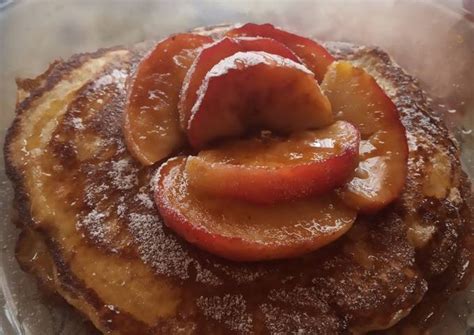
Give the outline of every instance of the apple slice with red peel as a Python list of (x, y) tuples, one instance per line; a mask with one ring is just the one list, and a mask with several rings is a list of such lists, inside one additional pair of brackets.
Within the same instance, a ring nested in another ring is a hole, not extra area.
[(200, 190), (217, 196), (221, 196), (244, 200), (259, 204), (267, 204), (324, 194), (342, 185), (352, 177), (354, 171), (358, 164), (359, 150), (359, 131), (348, 122), (338, 121), (333, 124), (320, 130), (305, 131), (293, 134), (289, 138), (263, 137), (246, 140), (234, 141), (224, 144), (210, 150), (202, 151), (196, 156), (189, 157), (186, 166), (186, 172), (188, 176), (190, 185)]
[(326, 96), (322, 94), (318, 84), (309, 70), (302, 65), (284, 57), (264, 52), (239, 52), (222, 60), (207, 73), (199, 89), (198, 98), (192, 109), (187, 131), (189, 143), (196, 149), (200, 149), (216, 139), (240, 135), (257, 130), (264, 129), (286, 134), (291, 132), (322, 127), (334, 122), (330, 104)]
[(398, 197), (404, 187), (407, 171), (408, 146), (404, 127), (401, 122), (398, 110), (391, 100), (377, 83), (374, 78), (362, 69), (355, 67), (348, 62), (340, 61), (331, 65), (321, 85), (324, 93), (329, 97), (336, 119), (348, 121), (357, 127), (361, 133), (360, 162), (354, 178), (342, 189), (340, 195), (347, 204), (363, 212), (374, 212), (384, 207)]
[(169, 156), (173, 152), (180, 148), (185, 142), (186, 138), (180, 127), (177, 107), (180, 90), (186, 73), (197, 53), (197, 48), (213, 41), (210, 37), (191, 34), (178, 34), (170, 37), (158, 43), (154, 49), (147, 55), (143, 59), (138, 66), (131, 86), (124, 114), (124, 134), (127, 147), (132, 155), (144, 165), (150, 165)]
[(180, 99), (178, 107), (180, 116), (181, 125), (183, 129), (187, 129), (188, 122), (191, 114), (191, 110), (198, 97), (197, 92), (206, 75), (211, 68), (221, 60), (234, 54), (240, 51), (263, 51), (290, 59), (296, 62), (300, 62), (297, 56), (283, 44), (272, 39), (266, 38), (232, 38), (226, 37), (202, 49), (194, 61), (185, 78), (180, 96)]
[(310, 39), (294, 34), (276, 28), (270, 24), (260, 24), (249, 23), (237, 28), (228, 31), (227, 36), (235, 37), (239, 36), (262, 37), (272, 38), (284, 44), (293, 51), (314, 74), (318, 81), (321, 82), (328, 67), (334, 60), (334, 59), (326, 49), (316, 42)]
[(158, 171), (155, 187), (155, 200), (160, 213), (166, 225), (189, 242), (216, 255), (235, 261), (255, 261), (295, 257), (315, 250), (337, 239), (351, 227), (356, 217), (356, 212), (348, 207), (332, 192), (322, 197), (313, 197), (274, 205), (262, 206), (236, 200), (210, 196), (189, 186), (185, 170), (186, 158), (179, 157), (168, 160)]

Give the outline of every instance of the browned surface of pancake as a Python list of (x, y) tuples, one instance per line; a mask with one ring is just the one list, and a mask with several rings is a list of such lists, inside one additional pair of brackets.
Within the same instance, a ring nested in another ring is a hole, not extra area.
[(142, 48), (105, 50), (73, 57), (70, 61), (53, 63), (47, 72), (36, 79), (19, 81), (17, 116), (8, 134), (5, 149), (8, 172), (15, 186), (15, 204), (24, 227), (17, 249), (17, 258), (24, 269), (36, 275), (44, 285), (56, 291), (84, 314), (105, 334), (251, 334), (284, 334), (288, 333), (317, 334), (361, 333), (390, 327), (407, 315), (397, 329), (424, 328), (430, 324), (431, 310), (453, 292), (465, 286), (471, 277), (473, 233), (472, 228), (470, 183), (460, 167), (458, 147), (440, 121), (432, 116), (429, 101), (416, 82), (379, 49), (330, 42), (327, 47), (338, 58), (349, 59), (370, 72), (399, 108), (408, 135), (410, 151), (407, 185), (400, 199), (374, 216), (360, 216), (347, 235), (327, 247), (299, 259), (249, 264), (229, 262), (194, 248), (165, 227), (154, 206), (150, 182), (156, 167), (144, 167), (132, 159), (124, 144), (121, 129), (127, 81), (142, 53)]

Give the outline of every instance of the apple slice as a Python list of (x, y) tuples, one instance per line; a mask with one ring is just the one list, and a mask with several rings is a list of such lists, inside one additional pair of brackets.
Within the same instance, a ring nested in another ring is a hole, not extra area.
[(354, 171), (358, 164), (359, 146), (359, 131), (348, 122), (338, 121), (332, 125), (320, 130), (299, 132), (292, 135), (288, 138), (263, 137), (255, 139), (235, 141), (222, 145), (214, 149), (200, 152), (197, 156), (187, 158), (186, 170), (190, 185), (213, 195), (229, 197), (261, 204), (271, 204), (279, 201), (290, 200), (323, 194), (337, 187), (341, 186), (352, 177)]
[(262, 51), (288, 58), (296, 62), (300, 62), (296, 55), (284, 45), (272, 39), (266, 38), (230, 38), (226, 37), (202, 49), (194, 61), (186, 76), (182, 89), (178, 107), (182, 129), (187, 129), (188, 122), (191, 114), (191, 110), (198, 97), (197, 92), (206, 75), (211, 68), (221, 60), (234, 54), (240, 51)]
[(362, 69), (352, 66), (349, 62), (342, 61), (331, 64), (321, 86), (324, 92), (329, 98), (336, 118), (350, 122), (358, 128), (361, 134), (360, 161), (355, 177), (341, 190), (341, 198), (350, 206), (364, 212), (373, 212), (382, 208), (398, 197), (404, 186), (407, 172), (407, 165), (408, 149), (405, 129), (400, 120), (399, 112), (394, 104), (372, 77)]
[(157, 44), (155, 48), (139, 63), (131, 85), (124, 114), (124, 134), (127, 147), (133, 156), (145, 165), (150, 165), (169, 156), (173, 152), (180, 148), (186, 138), (180, 128), (177, 107), (180, 89), (186, 73), (197, 53), (196, 49), (213, 40), (209, 37), (192, 34), (178, 34), (170, 37)]
[(294, 34), (276, 28), (270, 24), (260, 24), (248, 23), (238, 28), (230, 30), (226, 35), (234, 37), (238, 36), (265, 37), (274, 39), (284, 44), (293, 51), (314, 74), (318, 81), (321, 82), (328, 67), (334, 60), (334, 59), (325, 48), (316, 42), (310, 39)]
[(189, 186), (185, 171), (186, 159), (181, 156), (169, 160), (158, 169), (155, 187), (155, 201), (166, 225), (189, 242), (216, 255), (236, 261), (253, 261), (295, 257), (315, 250), (337, 239), (351, 227), (356, 217), (356, 212), (348, 207), (331, 192), (323, 197), (314, 197), (267, 206), (262, 206), (236, 200), (210, 196)]
[(322, 93), (317, 82), (310, 71), (302, 65), (284, 57), (264, 52), (239, 52), (222, 60), (207, 73), (198, 91), (198, 98), (192, 109), (188, 125), (187, 133), (190, 144), (195, 148), (199, 149), (219, 138), (241, 135), (245, 133), (261, 129), (265, 129), (281, 133), (290, 133), (295, 131), (318, 128), (332, 123), (333, 118), (329, 101)]

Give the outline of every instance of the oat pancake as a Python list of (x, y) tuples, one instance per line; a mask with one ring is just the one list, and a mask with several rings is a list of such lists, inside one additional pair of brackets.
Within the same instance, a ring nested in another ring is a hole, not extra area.
[[(255, 263), (236, 263), (224, 260), (193, 247), (164, 226), (153, 202), (151, 179), (158, 165), (145, 167), (133, 159), (125, 147), (121, 126), (128, 79), (147, 47), (115, 48), (75, 56), (67, 61), (57, 61), (43, 74), (35, 79), (19, 81), (16, 117), (7, 137), (5, 151), (8, 173), (15, 187), (15, 207), (18, 211), (22, 230), (17, 248), (17, 258), (24, 269), (32, 273), (46, 286), (58, 293), (94, 323), (100, 331), (110, 334), (338, 334), (359, 333), (396, 327), (406, 329), (422, 329), (430, 325), (432, 312), (453, 292), (462, 288), (470, 281), (473, 261), (472, 203), (470, 183), (460, 166), (459, 147), (440, 120), (433, 116), (429, 100), (416, 81), (397, 65), (381, 49), (340, 43), (327, 43), (328, 50), (338, 59), (348, 59), (372, 74), (398, 107), (409, 141), (408, 177), (405, 189), (398, 200), (374, 216), (359, 216), (352, 229), (342, 238), (322, 249), (297, 259)], [(227, 29), (222, 27), (197, 30), (201, 33), (218, 35)]]

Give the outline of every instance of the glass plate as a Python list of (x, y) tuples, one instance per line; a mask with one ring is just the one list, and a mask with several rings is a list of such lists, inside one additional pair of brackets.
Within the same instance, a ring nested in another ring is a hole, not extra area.
[[(387, 50), (398, 63), (421, 81), (423, 87), (432, 95), (449, 104), (449, 113), (443, 116), (462, 144), (463, 162), (470, 175), (474, 176), (474, 135), (471, 131), (474, 127), (474, 26), (471, 15), (462, 9), (462, 1), (294, 1), (290, 0), (264, 1), (221, 1), (201, 0), (197, 1), (105, 0), (44, 0), (38, 1), (16, 0), (0, 0), (0, 143), (2, 148), (6, 130), (14, 117), (15, 77), (32, 77), (42, 72), (52, 60), (61, 57), (66, 58), (75, 53), (121, 44), (127, 45), (147, 39), (155, 39), (197, 26), (238, 22), (271, 22), (306, 35), (312, 35), (324, 40), (349, 41), (362, 44), (377, 45)], [(14, 258), (14, 246), (18, 232), (11, 223), (12, 187), (5, 177), (3, 155), (0, 162), (0, 289), (0, 333), (11, 335), (52, 335), (91, 334), (91, 327), (67, 305), (50, 302), (52, 298), (39, 293), (33, 278), (20, 270)], [(441, 324), (434, 330), (434, 334), (473, 334), (469, 327), (474, 325), (471, 301), (474, 301), (474, 288), (472, 287), (454, 297)], [(466, 8), (474, 8), (473, 0), (464, 0)]]

